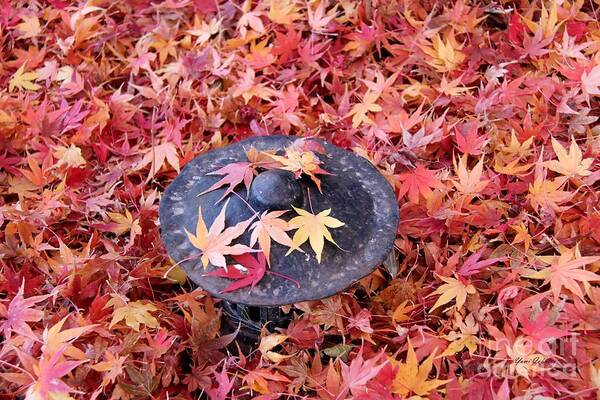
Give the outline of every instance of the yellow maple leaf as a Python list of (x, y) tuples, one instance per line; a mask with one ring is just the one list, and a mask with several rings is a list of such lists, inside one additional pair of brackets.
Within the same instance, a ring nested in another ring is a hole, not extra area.
[(268, 15), (269, 19), (274, 22), (279, 24), (286, 25), (290, 24), (297, 19), (302, 16), (296, 12), (300, 9), (293, 3), (295, 2), (288, 0), (270, 0), (270, 7)]
[(516, 159), (512, 161), (505, 165), (502, 165), (498, 159), (495, 159), (493, 168), (497, 172), (501, 174), (509, 175), (513, 176), (524, 175), (528, 174), (530, 169), (533, 165), (532, 163), (522, 164), (524, 165), (519, 165), (520, 160)]
[(150, 46), (158, 51), (160, 64), (162, 66), (167, 59), (169, 55), (176, 59), (177, 57), (177, 48), (179, 44), (179, 41), (172, 39), (167, 40), (159, 38), (150, 44)]
[(174, 169), (178, 172), (180, 171), (179, 164), (179, 159), (176, 146), (171, 142), (166, 141), (162, 143), (151, 147), (146, 153), (142, 159), (135, 168), (138, 170), (143, 168), (149, 164), (151, 168), (146, 181), (150, 181), (163, 166), (166, 162)]
[(438, 33), (432, 38), (431, 46), (421, 46), (424, 52), (432, 58), (428, 63), (440, 72), (450, 72), (456, 69), (466, 58), (465, 54), (459, 50), (463, 47), (455, 40), (453, 32), (450, 32), (444, 41)]
[(462, 155), (457, 164), (456, 160), (453, 160), (454, 167), (459, 181), (453, 181), (454, 186), (461, 192), (465, 194), (476, 194), (481, 192), (487, 185), (489, 181), (487, 180), (481, 180), (483, 169), (483, 164), (484, 158), (482, 157), (476, 165), (470, 172), (467, 168), (467, 155)]
[(455, 326), (458, 327), (459, 331), (452, 331), (443, 337), (451, 342), (442, 354), (437, 357), (451, 356), (461, 351), (466, 348), (472, 356), (475, 353), (479, 340), (477, 336), (479, 330), (473, 314), (469, 314), (464, 320), (459, 313), (455, 313)]
[[(337, 246), (330, 233), (327, 228), (339, 228), (345, 224), (334, 217), (329, 216), (331, 209), (327, 209), (315, 215), (305, 210), (293, 207), (298, 215), (289, 221), (289, 227), (297, 229), (292, 240), (294, 245), (297, 247), (309, 240), (310, 245), (316, 255), (317, 261), (321, 263), (321, 257), (324, 245), (324, 238)], [(287, 255), (295, 249), (290, 248), (286, 254)]]
[(446, 76), (442, 76), (442, 79), (439, 86), (439, 91), (447, 96), (457, 96), (468, 91), (474, 87), (458, 86), (462, 84), (461, 80), (463, 76), (459, 76), (459, 77), (451, 81), (447, 80)]
[(550, 211), (561, 211), (562, 209), (559, 205), (571, 199), (574, 193), (562, 190), (561, 189), (565, 181), (564, 179), (548, 180), (541, 176), (537, 176), (532, 184), (529, 185), (529, 192), (526, 198), (529, 200), (533, 208), (537, 211), (544, 209)]
[(271, 47), (267, 47), (268, 39), (265, 39), (257, 43), (252, 41), (250, 48), (250, 52), (245, 56), (245, 60), (251, 65), (259, 65), (263, 67), (270, 65), (276, 61), (276, 56), (272, 54)]
[(512, 130), (510, 140), (508, 144), (500, 147), (502, 152), (508, 155), (514, 156), (518, 156), (519, 158), (528, 156), (530, 153), (530, 149), (533, 143), (533, 137), (530, 137), (521, 143), (518, 139), (516, 135), (514, 130)]
[(537, 23), (528, 18), (522, 17), (525, 24), (530, 30), (531, 32), (535, 32), (539, 29), (543, 34), (543, 38), (553, 37), (563, 23), (565, 21), (558, 22), (558, 12), (557, 7), (559, 3), (556, 1), (552, 1), (550, 10), (546, 9), (544, 2), (541, 3), (541, 9), (539, 21)]
[(558, 141), (552, 138), (552, 146), (559, 161), (555, 160), (547, 161), (546, 165), (549, 169), (567, 177), (584, 176), (588, 176), (592, 173), (589, 170), (592, 164), (593, 160), (592, 158), (583, 159), (583, 154), (573, 138), (572, 139), (568, 153), (566, 150)]
[(254, 97), (265, 100), (269, 100), (275, 93), (275, 91), (271, 89), (264, 84), (256, 82), (258, 79), (254, 70), (248, 67), (244, 74), (239, 78), (236, 86), (234, 86), (232, 97), (237, 97), (241, 96), (246, 104)]
[(140, 301), (136, 301), (127, 303), (117, 296), (115, 296), (107, 302), (106, 307), (114, 306), (113, 317), (108, 329), (110, 329), (118, 323), (124, 320), (126, 325), (139, 333), (140, 325), (143, 324), (150, 328), (158, 328), (160, 325), (158, 321), (150, 312), (156, 311), (159, 309), (151, 303), (143, 303)]
[(352, 109), (345, 117), (352, 116), (352, 123), (354, 128), (356, 128), (362, 124), (367, 123), (372, 124), (373, 122), (368, 116), (368, 112), (378, 112), (382, 111), (382, 107), (375, 103), (379, 97), (377, 93), (369, 91), (364, 95), (362, 102), (354, 105)]
[(474, 294), (477, 292), (475, 287), (470, 283), (466, 285), (461, 281), (455, 278), (436, 275), (440, 279), (445, 282), (444, 284), (439, 287), (432, 293), (428, 296), (439, 295), (440, 296), (429, 312), (431, 312), (441, 306), (448, 303), (453, 299), (456, 299), (456, 308), (461, 309), (465, 302), (468, 294)]
[(16, 88), (24, 90), (29, 90), (34, 91), (40, 88), (41, 86), (33, 82), (38, 76), (37, 72), (24, 72), (25, 64), (23, 64), (15, 73), (9, 81), (9, 92), (11, 92)]
[(33, 38), (40, 34), (41, 30), (42, 30), (40, 24), (39, 19), (34, 15), (30, 16), (25, 16), (21, 17), (23, 21), (15, 27), (21, 32), (23, 32), (23, 34), (19, 36), (19, 39), (26, 39)]
[(15, 118), (10, 114), (2, 110), (0, 110), (0, 126), (5, 128), (10, 129), (14, 128), (16, 125), (16, 118)]
[(112, 230), (118, 235), (121, 235), (127, 232), (131, 232), (131, 235), (134, 237), (143, 232), (139, 223), (139, 219), (134, 220), (132, 214), (127, 210), (125, 210), (125, 214), (116, 213), (112, 212), (107, 212), (107, 214), (111, 219), (111, 220), (119, 225)]
[(430, 355), (419, 365), (413, 346), (409, 339), (408, 344), (408, 352), (406, 358), (406, 362), (402, 363), (395, 360), (390, 360), (391, 364), (398, 367), (397, 372), (392, 385), (392, 392), (404, 396), (408, 396), (411, 392), (418, 396), (425, 396), (430, 392), (437, 389), (440, 386), (450, 382), (450, 380), (441, 380), (437, 379), (429, 380), (428, 377), (433, 365), (433, 361), (436, 351)]

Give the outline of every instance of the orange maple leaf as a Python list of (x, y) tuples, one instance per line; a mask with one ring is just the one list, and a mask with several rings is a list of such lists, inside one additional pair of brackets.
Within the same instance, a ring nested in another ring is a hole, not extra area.
[(253, 223), (251, 227), (252, 233), (250, 239), (250, 246), (254, 246), (258, 240), (258, 243), (260, 248), (264, 254), (268, 264), (269, 264), (271, 244), (271, 240), (298, 251), (304, 252), (303, 250), (296, 246), (286, 232), (293, 229), (288, 223), (288, 222), (279, 217), (289, 211), (287, 209), (282, 211), (277, 211), (265, 212), (259, 216), (259, 220)]
[(526, 277), (534, 279), (543, 279), (545, 284), (550, 283), (552, 295), (557, 302), (562, 289), (565, 288), (582, 300), (584, 296), (580, 284), (587, 290), (591, 281), (600, 281), (600, 275), (581, 268), (587, 265), (600, 261), (600, 256), (581, 256), (578, 246), (572, 249), (564, 249), (563, 253), (559, 256), (545, 256), (539, 257), (542, 261), (551, 262), (550, 266), (539, 271), (535, 272), (528, 271)]
[(179, 158), (177, 154), (177, 150), (174, 144), (170, 142), (164, 142), (158, 145), (153, 146), (148, 150), (136, 167), (137, 170), (141, 169), (151, 164), (151, 166), (147, 181), (150, 181), (163, 166), (166, 162), (179, 173), (180, 169), (179, 164)]
[(254, 218), (254, 216), (231, 227), (225, 228), (225, 213), (229, 200), (227, 200), (221, 211), (209, 229), (207, 228), (202, 215), (202, 210), (200, 205), (198, 209), (198, 218), (195, 235), (184, 229), (193, 246), (202, 251), (201, 259), (204, 269), (208, 267), (209, 262), (216, 267), (226, 268), (226, 264), (225, 255), (240, 255), (247, 252), (253, 252), (253, 250), (246, 245), (238, 244), (231, 245), (231, 242), (243, 234)]
[(478, 194), (486, 187), (489, 181), (481, 179), (483, 171), (484, 160), (483, 156), (470, 172), (467, 168), (467, 158), (465, 154), (464, 156), (460, 157), (459, 161), (454, 160), (454, 167), (458, 178), (459, 179), (453, 182), (457, 190), (465, 194)]

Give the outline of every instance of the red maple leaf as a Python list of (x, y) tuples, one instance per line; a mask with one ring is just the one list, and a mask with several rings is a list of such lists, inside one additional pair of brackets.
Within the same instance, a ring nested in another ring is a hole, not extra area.
[(4, 154), (0, 155), (0, 169), (3, 169), (15, 176), (20, 176), (21, 172), (16, 168), (12, 166), (15, 165), (22, 159), (19, 157), (7, 157), (7, 153), (5, 152)]
[(272, 274), (291, 281), (298, 287), (300, 287), (299, 283), (291, 278), (273, 271), (267, 271), (266, 257), (262, 252), (257, 254), (257, 258), (254, 258), (249, 252), (241, 255), (235, 255), (231, 257), (242, 267), (247, 271), (243, 271), (235, 265), (228, 265), (227, 268), (221, 268), (210, 272), (204, 275), (207, 276), (220, 277), (235, 280), (232, 284), (223, 289), (221, 293), (230, 292), (248, 286), (252, 288), (261, 281), (265, 274)]
[(517, 317), (522, 326), (521, 330), (531, 338), (533, 342), (532, 344), (536, 350), (542, 353), (548, 352), (548, 342), (571, 334), (569, 332), (552, 326), (550, 320), (551, 319), (550, 310), (545, 310), (537, 316), (534, 320), (530, 320), (527, 316), (522, 313), (517, 313)]
[(396, 185), (399, 188), (398, 197), (401, 198), (407, 193), (410, 201), (414, 203), (419, 203), (419, 194), (425, 197), (432, 193), (432, 189), (439, 188), (443, 188), (444, 186), (436, 177), (433, 171), (427, 169), (422, 165), (418, 165), (414, 170), (405, 172), (397, 176), (400, 184)]
[(204, 275), (209, 276), (220, 277), (234, 280), (235, 281), (220, 292), (222, 293), (230, 292), (251, 285), (252, 288), (264, 277), (267, 266), (266, 259), (263, 253), (258, 253), (257, 258), (252, 257), (249, 253), (245, 253), (245, 254), (233, 256), (233, 259), (240, 265), (246, 269), (246, 272), (243, 272), (234, 265), (228, 265), (227, 268), (214, 270)]
[(478, 128), (476, 121), (455, 128), (456, 133), (455, 140), (458, 148), (463, 154), (478, 155), (482, 154), (482, 148), (487, 143), (487, 139), (485, 135), (480, 136), (477, 134)]

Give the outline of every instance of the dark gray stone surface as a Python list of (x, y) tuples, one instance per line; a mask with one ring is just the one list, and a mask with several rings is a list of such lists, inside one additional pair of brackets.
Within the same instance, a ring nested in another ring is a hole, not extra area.
[[(325, 154), (316, 153), (323, 163), (321, 167), (333, 175), (320, 175), (322, 190), (321, 194), (309, 177), (304, 177), (282, 190), (281, 198), (293, 197), (295, 205), (310, 211), (309, 198), (315, 213), (331, 208), (331, 215), (345, 223), (343, 227), (329, 230), (341, 249), (326, 241), (320, 265), (308, 243), (301, 246), (305, 254), (295, 251), (285, 257), (286, 247), (273, 242), (271, 250), (271, 270), (300, 282), (300, 288), (290, 281), (274, 275), (266, 275), (254, 289), (247, 287), (228, 293), (219, 293), (232, 282), (224, 278), (203, 276), (214, 268), (211, 264), (205, 271), (199, 259), (180, 263), (191, 280), (216, 297), (232, 302), (258, 306), (277, 306), (328, 297), (345, 289), (374, 270), (387, 256), (393, 246), (399, 219), (398, 203), (391, 187), (382, 175), (365, 159), (319, 139), (314, 139), (324, 145)], [(298, 138), (287, 136), (263, 136), (248, 139), (197, 157), (189, 162), (178, 177), (166, 188), (160, 203), (161, 236), (171, 258), (177, 263), (198, 252), (189, 241), (183, 228), (194, 233), (198, 215), (198, 206), (202, 205), (204, 221), (209, 228), (225, 203), (217, 203), (225, 191), (223, 188), (198, 196), (222, 177), (205, 175), (230, 163), (246, 160), (245, 152), (252, 147), (260, 151), (284, 148)], [(231, 193), (226, 215), (226, 225), (231, 226), (254, 215), (241, 199)], [(262, 179), (255, 178), (256, 186), (249, 192), (268, 193), (269, 182), (279, 182), (280, 176), (270, 173)], [(255, 193), (251, 202), (263, 209), (267, 201)], [(246, 187), (242, 183), (235, 191), (242, 197), (246, 197)], [(248, 244), (249, 232), (237, 242)], [(291, 211), (284, 216), (289, 220), (296, 212)], [(297, 196), (296, 187), (301, 187), (301, 194)]]

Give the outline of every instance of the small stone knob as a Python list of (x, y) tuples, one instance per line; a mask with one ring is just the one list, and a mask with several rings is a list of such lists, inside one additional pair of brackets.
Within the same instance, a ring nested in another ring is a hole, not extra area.
[(302, 188), (299, 180), (296, 180), (291, 172), (280, 170), (267, 170), (255, 177), (250, 188), (250, 196), (249, 194), (250, 203), (257, 211), (290, 209), (292, 205), (299, 206), (302, 204)]

